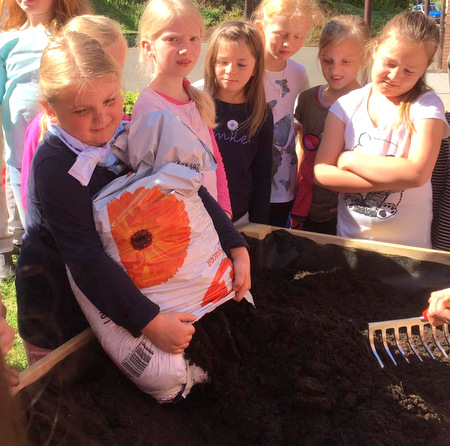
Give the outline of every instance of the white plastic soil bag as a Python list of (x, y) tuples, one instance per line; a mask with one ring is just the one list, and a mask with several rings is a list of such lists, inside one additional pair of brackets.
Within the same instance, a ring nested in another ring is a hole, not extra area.
[[(93, 209), (96, 226), (106, 251), (116, 262), (122, 266), (142, 293), (159, 305), (162, 312), (185, 311), (199, 318), (234, 296), (232, 262), (223, 251), (212, 221), (197, 193), (201, 183), (201, 169), (214, 167), (214, 160), (192, 136), (191, 132), (167, 113), (153, 113), (137, 121), (140, 131), (133, 132), (135, 122), (131, 122), (128, 143), (128, 154), (138, 168), (136, 172), (116, 179), (101, 190), (94, 200)], [(142, 335), (136, 338), (99, 311), (75, 285), (69, 273), (69, 277), (77, 299), (93, 330), (105, 350), (116, 364), (141, 390), (152, 395), (160, 402), (170, 401), (179, 395), (186, 396), (194, 383), (207, 380), (207, 375), (199, 368), (185, 360), (184, 355), (167, 354), (156, 347)], [(138, 135), (138, 141), (134, 147), (134, 135)], [(146, 136), (147, 150), (142, 149)]]
[(113, 152), (135, 171), (143, 164), (152, 168), (152, 172), (156, 173), (163, 165), (173, 162), (183, 165), (202, 173), (202, 183), (213, 197), (217, 200), (217, 187), (215, 171), (218, 167), (216, 161), (208, 146), (198, 139), (194, 132), (176, 116), (168, 110), (149, 112), (133, 119), (127, 128), (127, 133), (120, 136), (114, 144)]

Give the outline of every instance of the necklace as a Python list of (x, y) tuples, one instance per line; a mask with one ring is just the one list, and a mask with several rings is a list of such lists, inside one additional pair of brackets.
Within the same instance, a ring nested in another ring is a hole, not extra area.
[(267, 71), (265, 71), (265, 75), (268, 81), (279, 97), (284, 97), (290, 90), (287, 86), (287, 79), (285, 79), (285, 73), (286, 67), (285, 67), (282, 73), (281, 79), (279, 80), (275, 80), (275, 83), (271, 80), (269, 76)]

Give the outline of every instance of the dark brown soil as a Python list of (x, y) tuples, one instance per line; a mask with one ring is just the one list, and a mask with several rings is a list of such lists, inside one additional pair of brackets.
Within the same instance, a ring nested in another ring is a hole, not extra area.
[(230, 302), (203, 318), (196, 326), (196, 333), (187, 354), (210, 372), (212, 383), (195, 388), (185, 401), (162, 406), (135, 388), (114, 366), (95, 342), (74, 354), (44, 380), (21, 393), (27, 410), (29, 432), (36, 444), (63, 445), (147, 446), (152, 445), (368, 445), (450, 445), (450, 363), (438, 351), (436, 362), (423, 353), (424, 363), (412, 356), (410, 365), (396, 355), (399, 365), (395, 366), (383, 355), (386, 368), (382, 370), (367, 347), (367, 322), (420, 315), (431, 290), (450, 286), (450, 267), (329, 246), (320, 247), (307, 240), (293, 238), (282, 231), (261, 242), (250, 240), (253, 266), (253, 294), (257, 308), (245, 303)]

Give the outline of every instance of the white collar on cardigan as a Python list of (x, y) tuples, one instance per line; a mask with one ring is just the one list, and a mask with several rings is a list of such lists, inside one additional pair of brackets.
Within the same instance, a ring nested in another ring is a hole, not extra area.
[(117, 157), (111, 152), (111, 146), (117, 137), (124, 129), (122, 121), (116, 131), (112, 139), (103, 146), (91, 146), (80, 141), (72, 136), (57, 124), (49, 124), (48, 131), (58, 137), (71, 151), (77, 155), (77, 159), (71, 168), (68, 173), (75, 178), (84, 186), (88, 185), (96, 166), (100, 165), (104, 167), (110, 167), (117, 161)]

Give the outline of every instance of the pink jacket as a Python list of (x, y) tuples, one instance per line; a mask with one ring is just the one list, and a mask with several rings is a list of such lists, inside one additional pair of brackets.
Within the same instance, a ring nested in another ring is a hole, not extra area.
[(32, 159), (35, 152), (39, 143), (40, 135), (40, 127), (41, 119), (44, 113), (42, 112), (35, 116), (35, 117), (28, 126), (25, 133), (24, 142), (21, 171), (21, 196), (24, 210), (26, 210), (26, 200), (28, 179), (31, 166)]

